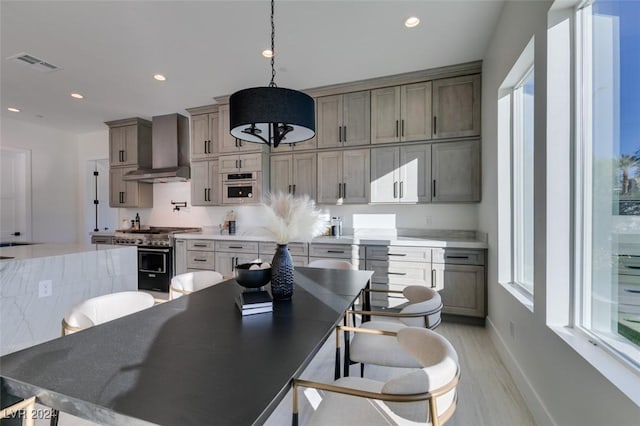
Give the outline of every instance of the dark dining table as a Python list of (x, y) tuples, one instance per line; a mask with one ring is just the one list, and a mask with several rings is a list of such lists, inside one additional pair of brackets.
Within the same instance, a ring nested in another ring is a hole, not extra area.
[(373, 272), (306, 268), (300, 267), (295, 269), (295, 288), (291, 301), (273, 301), (273, 312), (242, 316), (233, 299), (243, 290), (233, 279), (128, 316), (0, 357), (0, 403), (4, 407), (19, 399), (35, 396), (43, 405), (105, 425), (247, 425), (264, 423), (289, 390), (292, 379), (299, 376), (343, 318), (344, 313), (369, 283)]

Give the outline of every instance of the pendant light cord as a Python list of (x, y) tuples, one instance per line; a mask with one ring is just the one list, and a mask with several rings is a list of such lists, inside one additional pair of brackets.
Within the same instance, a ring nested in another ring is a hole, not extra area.
[(270, 64), (271, 62), (271, 69), (272, 73), (270, 82), (269, 87), (278, 87), (275, 83), (275, 75), (276, 75), (274, 63), (275, 57), (275, 46), (274, 48), (275, 40), (275, 36), (274, 13), (274, 5), (275, 1), (271, 0), (271, 50), (272, 54)]

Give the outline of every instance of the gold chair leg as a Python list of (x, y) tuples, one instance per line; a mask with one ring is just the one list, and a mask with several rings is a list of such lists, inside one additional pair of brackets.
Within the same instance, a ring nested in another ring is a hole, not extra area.
[(298, 426), (298, 387), (295, 381), (294, 381), (292, 390), (293, 394), (292, 395), (293, 405), (292, 422), (292, 426)]

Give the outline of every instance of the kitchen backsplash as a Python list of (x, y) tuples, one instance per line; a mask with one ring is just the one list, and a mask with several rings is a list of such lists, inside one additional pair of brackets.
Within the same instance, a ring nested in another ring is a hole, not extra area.
[[(119, 224), (124, 219), (133, 219), (139, 212), (142, 225), (162, 226), (199, 227), (214, 231), (222, 224), (228, 211), (233, 209), (237, 216), (237, 234), (241, 235), (253, 227), (261, 225), (261, 206), (241, 206), (195, 207), (190, 204), (190, 182), (174, 182), (154, 185), (154, 207), (150, 209), (119, 209)], [(477, 206), (473, 204), (458, 204), (454, 205), (436, 204), (408, 205), (364, 205), (320, 205), (320, 207), (332, 216), (340, 216), (343, 220), (343, 234), (352, 235), (354, 215), (367, 214), (392, 215), (398, 228), (429, 229), (446, 229), (477, 230)], [(171, 202), (187, 202), (188, 207), (175, 211)]]

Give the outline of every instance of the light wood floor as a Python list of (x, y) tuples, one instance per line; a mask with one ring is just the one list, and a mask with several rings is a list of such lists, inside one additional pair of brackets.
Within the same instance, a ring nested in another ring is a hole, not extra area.
[[(461, 381), (458, 389), (459, 393), (458, 408), (447, 426), (533, 426), (535, 423), (511, 377), (500, 360), (486, 329), (481, 327), (449, 323), (443, 323), (437, 330), (452, 343), (459, 355), (461, 366)], [(332, 381), (335, 344), (335, 338), (330, 338), (302, 375), (303, 378), (328, 382)], [(266, 422), (267, 426), (283, 426), (291, 424), (291, 414), (292, 406), (290, 392)], [(367, 366), (365, 374), (369, 378), (383, 381), (392, 376), (403, 371), (373, 366)], [(313, 409), (306, 396), (300, 395), (300, 424), (305, 425)], [(90, 426), (94, 424), (63, 414), (60, 420), (60, 426)], [(359, 375), (359, 365), (352, 365), (350, 375)], [(40, 426), (45, 426), (48, 422), (36, 422)]]

